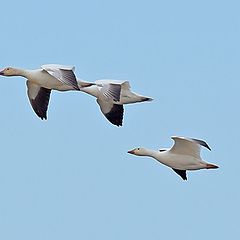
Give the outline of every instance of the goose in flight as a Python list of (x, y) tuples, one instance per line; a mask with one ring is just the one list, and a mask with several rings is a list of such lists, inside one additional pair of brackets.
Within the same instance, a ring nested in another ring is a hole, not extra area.
[(162, 149), (158, 151), (148, 149), (144, 148), (136, 148), (132, 150), (128, 151), (128, 153), (133, 154), (139, 156), (147, 156), (151, 157), (155, 159), (161, 163), (171, 168), (179, 175), (180, 175), (183, 180), (187, 180), (186, 170), (212, 169), (219, 168), (215, 164), (208, 163), (202, 160), (200, 154), (201, 146), (205, 147), (210, 150), (211, 150), (207, 143), (201, 140), (190, 138), (175, 136), (171, 138), (174, 140), (174, 145), (169, 149)]
[(123, 105), (126, 104), (148, 101), (154, 100), (151, 97), (142, 96), (132, 92), (130, 89), (130, 85), (128, 81), (112, 80), (98, 80), (92, 83), (85, 82), (81, 80), (78, 80), (80, 90), (95, 97), (99, 106), (101, 111), (108, 120), (113, 124), (117, 126), (122, 126), (123, 116), (124, 110)]
[(47, 119), (47, 112), (51, 91), (52, 90), (64, 91), (75, 90), (79, 90), (79, 88), (76, 77), (74, 73), (74, 67), (70, 66), (66, 66), (53, 64), (48, 64), (50, 65), (45, 65), (41, 66), (41, 69), (32, 70), (28, 70), (9, 67), (0, 70), (0, 75), (7, 76), (21, 76), (27, 79), (27, 94), (33, 109), (39, 118), (43, 119)]

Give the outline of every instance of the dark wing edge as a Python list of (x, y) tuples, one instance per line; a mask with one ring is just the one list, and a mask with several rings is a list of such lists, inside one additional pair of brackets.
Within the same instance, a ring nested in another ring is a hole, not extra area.
[(180, 177), (184, 180), (187, 180), (186, 170), (181, 170), (172, 168), (174, 172), (175, 171), (179, 176), (182, 176)]
[(119, 127), (120, 126), (122, 126), (124, 110), (123, 105), (113, 104), (113, 106), (109, 113), (104, 114), (107, 119), (113, 124)]
[(63, 78), (66, 83), (67, 84), (68, 84), (72, 85), (75, 90), (80, 90), (78, 84), (76, 77), (73, 71), (71, 70), (65, 70), (61, 69), (61, 73), (62, 71)]
[(48, 89), (41, 87), (35, 99), (30, 99), (30, 102), (32, 106), (34, 111), (37, 115), (39, 117), (43, 120), (43, 119), (47, 119), (47, 111), (50, 97), (51, 89)]
[(211, 152), (211, 149), (207, 143), (205, 141), (193, 138), (190, 138), (191, 140), (206, 148), (210, 150)]

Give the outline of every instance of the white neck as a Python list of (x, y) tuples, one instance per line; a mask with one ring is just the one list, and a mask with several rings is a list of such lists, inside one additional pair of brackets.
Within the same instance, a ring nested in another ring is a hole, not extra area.
[(13, 69), (15, 70), (13, 75), (11, 76), (21, 76), (27, 78), (28, 78), (29, 74), (31, 71), (32, 70), (27, 70), (16, 68)]
[(165, 152), (156, 151), (156, 150), (147, 149), (143, 149), (143, 151), (141, 155), (144, 156), (148, 156), (153, 158), (157, 160), (157, 161), (162, 163), (163, 164), (167, 165)]
[(144, 148), (142, 151), (143, 154), (141, 155), (145, 156), (149, 156), (155, 158), (156, 158), (156, 157), (159, 153), (159, 151), (148, 149)]

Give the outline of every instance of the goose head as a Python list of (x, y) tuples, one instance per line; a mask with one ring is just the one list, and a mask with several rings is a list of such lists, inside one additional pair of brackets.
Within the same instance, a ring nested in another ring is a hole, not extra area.
[(128, 153), (131, 154), (139, 156), (144, 156), (148, 155), (147, 150), (143, 148), (136, 148), (132, 150), (129, 150)]
[(11, 67), (7, 67), (1, 70), (0, 71), (0, 75), (5, 76), (17, 76), (18, 74), (18, 73), (17, 69)]

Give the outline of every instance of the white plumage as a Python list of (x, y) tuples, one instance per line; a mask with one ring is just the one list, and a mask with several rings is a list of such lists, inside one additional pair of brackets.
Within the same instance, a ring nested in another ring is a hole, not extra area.
[(50, 96), (51, 90), (65, 91), (74, 90), (79, 90), (79, 89), (76, 77), (74, 73), (74, 67), (52, 64), (47, 65), (42, 65), (41, 69), (31, 70), (27, 70), (8, 67), (0, 71), (0, 75), (7, 76), (21, 76), (27, 79), (27, 93), (31, 104), (36, 114), (42, 119), (47, 119), (47, 112)]
[(80, 90), (93, 96), (97, 98), (97, 102), (99, 105), (102, 112), (107, 119), (113, 124), (118, 126), (122, 126), (123, 114), (124, 110), (122, 105), (127, 104), (148, 101), (154, 100), (152, 98), (140, 95), (135, 93), (130, 90), (130, 85), (128, 81), (112, 80), (98, 80), (93, 83), (88, 83), (81, 80), (78, 80)]
[(187, 180), (186, 171), (187, 170), (211, 169), (218, 168), (218, 166), (206, 162), (202, 160), (200, 155), (201, 145), (211, 150), (205, 141), (200, 140), (191, 138), (173, 136), (172, 138), (174, 141), (174, 145), (169, 149), (164, 150), (162, 149), (158, 151), (148, 149), (144, 148), (136, 148), (132, 150), (128, 151), (128, 153), (140, 156), (147, 156), (151, 157), (155, 159), (161, 163), (171, 168), (185, 180)]

